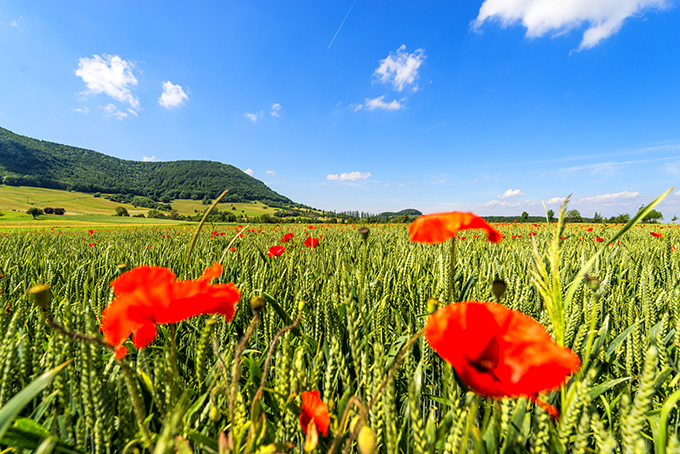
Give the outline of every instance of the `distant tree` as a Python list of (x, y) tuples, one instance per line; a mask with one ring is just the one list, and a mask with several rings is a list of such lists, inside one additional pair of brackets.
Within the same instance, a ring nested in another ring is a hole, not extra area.
[(630, 215), (626, 213), (622, 213), (624, 214), (619, 214), (619, 215), (614, 217), (614, 216), (610, 217), (608, 220), (609, 223), (620, 223), (624, 224), (630, 221)]
[(100, 198), (101, 196), (101, 192), (97, 192), (92, 196), (95, 198)]
[(528, 212), (524, 211), (521, 215), (521, 222), (526, 222), (529, 216)]
[(602, 215), (597, 212), (596, 211), (592, 219), (593, 223), (602, 223), (604, 220), (602, 216)]
[(147, 213), (147, 218), (150, 218), (163, 219), (167, 217), (162, 213), (159, 211), (152, 209)]
[(565, 220), (566, 222), (575, 223), (582, 223), (583, 219), (579, 211), (577, 210), (572, 210), (567, 213)]
[(555, 215), (554, 210), (551, 209), (547, 211), (547, 214), (548, 222), (554, 222), (555, 220)]
[[(642, 218), (641, 222), (646, 223), (656, 223), (660, 222), (663, 218), (663, 214), (658, 211), (654, 209), (653, 209)], [(638, 213), (639, 213), (645, 209), (647, 207), (643, 204), (638, 211)]]
[(672, 223), (675, 223), (678, 219), (677, 215), (674, 215), (672, 219), (671, 220)]
[(124, 217), (128, 217), (130, 216), (126, 208), (121, 206), (115, 208), (115, 215), (118, 216)]
[(43, 215), (43, 211), (41, 209), (34, 207), (30, 207), (26, 212), (27, 214), (32, 215), (35, 220), (37, 216)]

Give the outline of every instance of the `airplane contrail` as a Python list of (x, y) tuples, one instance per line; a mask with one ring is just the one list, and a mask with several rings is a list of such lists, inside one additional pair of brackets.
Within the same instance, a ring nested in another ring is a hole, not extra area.
[(353, 7), (356, 2), (356, 0), (354, 0), (354, 1), (348, 11), (342, 22), (339, 27), (332, 39), (328, 47), (329, 48), (331, 47), (340, 30), (344, 24)]

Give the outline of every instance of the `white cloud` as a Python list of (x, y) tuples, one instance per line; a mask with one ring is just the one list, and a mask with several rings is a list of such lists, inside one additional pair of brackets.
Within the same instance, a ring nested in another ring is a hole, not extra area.
[(19, 20), (12, 20), (9, 24), (10, 26), (19, 29), (21, 32), (23, 28), (23, 26), (25, 23), (23, 16), (19, 16)]
[(85, 106), (84, 106), (80, 108), (76, 108), (72, 109), (73, 111), (81, 113), (86, 114), (89, 112), (89, 108), (88, 108)]
[(619, 31), (626, 19), (639, 14), (646, 9), (667, 7), (668, 0), (500, 0), (485, 0), (480, 9), (479, 14), (472, 23), (473, 29), (478, 29), (487, 21), (498, 20), (503, 27), (520, 23), (527, 29), (526, 37), (540, 37), (547, 34), (558, 35), (577, 28), (586, 27), (578, 50), (591, 48)]
[(245, 170), (244, 173), (249, 174), (247, 175), (251, 175), (253, 174), (253, 170), (249, 168)]
[(624, 191), (619, 193), (609, 194), (605, 194), (597, 196), (581, 198), (578, 202), (587, 202), (608, 203), (637, 198), (639, 196), (639, 192), (634, 192)]
[(257, 122), (263, 115), (264, 113), (265, 112), (261, 111), (257, 113), (245, 113), (244, 116), (253, 122)]
[(333, 181), (348, 181), (365, 180), (371, 176), (372, 176), (370, 172), (365, 172), (363, 173), (355, 171), (353, 172), (338, 174), (331, 174), (327, 175), (326, 179)]
[(354, 113), (359, 110), (364, 109), (371, 111), (378, 109), (387, 110), (397, 110), (401, 109), (405, 106), (401, 102), (404, 100), (397, 101), (396, 99), (388, 103), (383, 100), (385, 95), (371, 99), (367, 98), (365, 100), (365, 104), (360, 104), (353, 106), (352, 105)]
[(142, 161), (145, 162), (159, 162), (162, 160), (154, 155), (150, 156), (143, 156)]
[(524, 196), (525, 194), (519, 189), (508, 189), (502, 194), (497, 195), (497, 198), (502, 199), (510, 198), (514, 198), (520, 196)]
[(280, 104), (276, 103), (275, 102), (272, 106), (272, 110), (270, 113), (270, 115), (276, 117), (280, 117), (279, 111), (283, 108), (282, 107)]
[(418, 77), (418, 71), (425, 58), (423, 49), (418, 49), (412, 53), (406, 53), (406, 45), (401, 45), (394, 54), (391, 51), (388, 57), (380, 61), (379, 67), (374, 71), (374, 75), (380, 83), (385, 83), (392, 84), (394, 89), (400, 92), (411, 85), (414, 92), (419, 88), (414, 84)]
[(272, 170), (268, 170), (265, 172), (269, 175), (273, 175), (272, 176), (276, 175), (276, 171)]
[(513, 207), (528, 206), (532, 206), (535, 204), (528, 200), (517, 202), (491, 200), (481, 205), (483, 207)]
[(180, 106), (186, 101), (188, 101), (188, 96), (180, 85), (171, 84), (170, 80), (163, 83), (163, 92), (158, 101), (161, 106), (167, 109), (175, 108)]
[(108, 116), (114, 117), (115, 118), (119, 120), (121, 120), (129, 117), (129, 113), (127, 112), (120, 111), (114, 104), (110, 103), (105, 106), (100, 106), (100, 108), (104, 110)]
[(560, 204), (561, 205), (566, 199), (566, 197), (554, 197), (550, 199), (545, 203), (548, 205), (556, 204)]
[(79, 58), (79, 68), (74, 72), (77, 76), (81, 77), (87, 86), (87, 90), (83, 94), (88, 95), (105, 94), (120, 102), (128, 103), (131, 109), (139, 109), (139, 101), (132, 93), (132, 88), (137, 84), (137, 80), (132, 71), (134, 65), (130, 62), (126, 61), (115, 55), (113, 56), (105, 54), (103, 56), (95, 55), (91, 58)]
[(678, 196), (680, 196), (680, 190), (676, 191), (673, 193), (673, 195)]

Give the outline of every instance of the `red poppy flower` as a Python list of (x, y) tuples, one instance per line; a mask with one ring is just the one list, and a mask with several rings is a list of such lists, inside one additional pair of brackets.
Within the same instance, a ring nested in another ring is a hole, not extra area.
[(267, 253), (269, 257), (275, 257), (280, 256), (284, 253), (285, 249), (284, 247), (280, 246), (274, 246), (270, 248), (269, 249)]
[(238, 289), (233, 283), (223, 284), (210, 284), (211, 280), (222, 274), (222, 266), (217, 262), (204, 271), (201, 277), (195, 280), (175, 281), (175, 274), (168, 269), (161, 267), (143, 266), (137, 267), (123, 274), (110, 284), (116, 294), (113, 300), (103, 311), (101, 328), (105, 341), (116, 349), (116, 358), (120, 359), (128, 353), (123, 344), (132, 333), (134, 345), (138, 348), (146, 347), (156, 337), (156, 323), (176, 323), (196, 315), (207, 314), (223, 314), (228, 322), (233, 317), (240, 294)]
[(452, 365), (463, 382), (475, 392), (488, 397), (527, 396), (556, 416), (558, 412), (547, 404), (538, 400), (538, 393), (558, 388), (580, 367), (580, 358), (569, 349), (557, 345), (542, 325), (527, 315), (496, 303), (470, 301), (446, 306), (429, 316), (425, 329), (425, 335), (430, 346), (446, 361)]
[(592, 226), (591, 228), (587, 228), (586, 231), (589, 232), (593, 231), (593, 230)]
[(284, 234), (280, 241), (283, 243), (285, 243), (291, 240), (294, 236), (295, 235), (291, 232)]
[(528, 235), (532, 237), (536, 236), (536, 233), (534, 232), (529, 232), (529, 233)]
[(315, 248), (317, 247), (319, 242), (317, 238), (309, 237), (307, 237), (304, 243), (304, 245), (311, 248)]
[(596, 237), (595, 240), (597, 242), (602, 242), (605, 240), (602, 238)]
[(94, 230), (90, 229), (92, 230), (88, 230), (88, 232), (90, 235), (94, 234)]
[(650, 232), (651, 235), (656, 238), (661, 238), (663, 234), (655, 232)]
[(477, 229), (486, 230), (487, 237), (490, 242), (497, 243), (501, 241), (502, 235), (482, 218), (471, 213), (465, 212), (449, 212), (447, 213), (439, 213), (426, 215), (422, 215), (409, 225), (410, 241), (423, 243), (434, 244), (441, 243), (455, 236), (459, 230)]
[(330, 419), (328, 409), (325, 403), (320, 398), (317, 389), (310, 392), (301, 392), (302, 402), (302, 412), (300, 416), (300, 424), (303, 431), (307, 434), (310, 423), (314, 424), (319, 431), (325, 436), (327, 435)]

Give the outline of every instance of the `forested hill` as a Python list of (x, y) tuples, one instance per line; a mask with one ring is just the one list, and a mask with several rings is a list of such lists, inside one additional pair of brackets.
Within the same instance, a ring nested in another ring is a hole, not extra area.
[(94, 151), (25, 137), (0, 128), (0, 181), (4, 184), (14, 186), (28, 186), (81, 191), (145, 196), (157, 201), (166, 202), (175, 199), (214, 199), (225, 189), (230, 189), (224, 201), (239, 202), (258, 200), (272, 206), (281, 207), (295, 205), (291, 200), (273, 191), (260, 181), (230, 165), (209, 161), (195, 161), (145, 162), (124, 160), (105, 155)]

